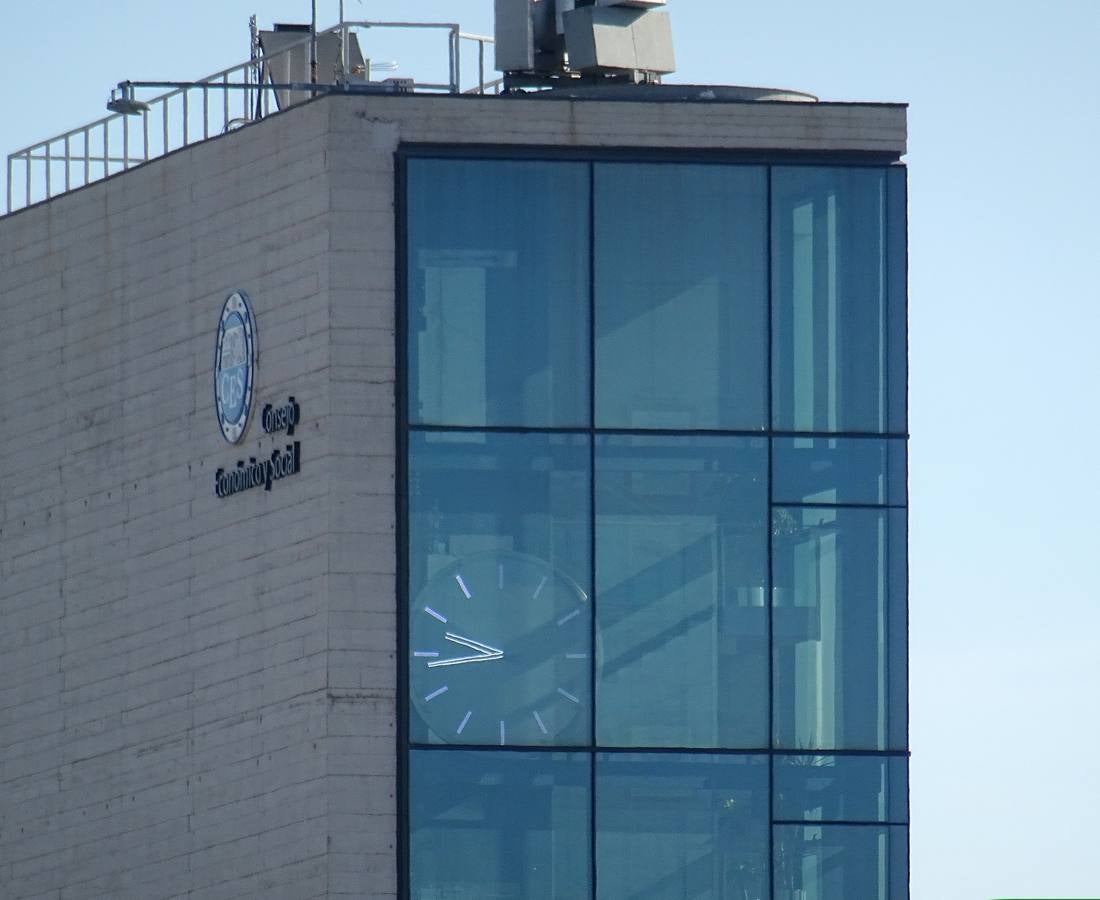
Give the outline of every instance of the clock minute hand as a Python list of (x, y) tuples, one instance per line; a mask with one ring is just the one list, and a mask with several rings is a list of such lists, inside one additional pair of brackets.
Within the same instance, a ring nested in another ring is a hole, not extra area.
[(445, 636), (446, 640), (475, 651), (478, 655), (431, 661), (427, 665), (432, 668), (498, 660), (503, 658), (503, 651), (462, 636), (447, 632)]
[(503, 656), (503, 651), (486, 644), (453, 633), (447, 632), (445, 635), (445, 639), (478, 652), (486, 655)]
[(432, 661), (427, 664), (429, 668), (433, 668), (499, 660), (503, 658), (503, 654), (482, 654), (475, 656), (470, 656), (439, 660)]

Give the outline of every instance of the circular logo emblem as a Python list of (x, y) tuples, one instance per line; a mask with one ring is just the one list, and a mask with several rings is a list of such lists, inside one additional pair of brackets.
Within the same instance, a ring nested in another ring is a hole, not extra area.
[(254, 319), (247, 296), (243, 291), (237, 291), (227, 298), (220, 317), (215, 354), (214, 377), (215, 405), (222, 434), (227, 441), (235, 443), (241, 439), (247, 426), (251, 410), (256, 364), (256, 332)]

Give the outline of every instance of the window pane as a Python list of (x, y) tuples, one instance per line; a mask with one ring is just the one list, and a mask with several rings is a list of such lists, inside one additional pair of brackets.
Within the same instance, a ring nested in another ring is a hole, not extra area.
[(821, 826), (775, 826), (774, 855), (775, 900), (908, 900), (908, 829), (904, 826), (893, 827), (825, 825)]
[(768, 900), (769, 857), (767, 759), (763, 756), (726, 756), (663, 754), (597, 754), (596, 779), (598, 897), (608, 900), (664, 900), (681, 897), (696, 900)]
[(903, 379), (905, 372), (904, 347), (897, 348), (893, 367), (888, 366), (887, 280), (885, 243), (886, 173), (884, 169), (854, 168), (777, 167), (773, 171), (773, 426), (776, 430), (885, 432), (891, 395), (898, 386), (887, 385), (887, 371)]
[(595, 180), (596, 231), (596, 420), (602, 427), (763, 429), (766, 425), (766, 312), (767, 294), (766, 173), (762, 167), (597, 164)]
[(584, 435), (469, 433), (411, 433), (409, 480), (409, 609), (410, 739), (464, 744), (573, 745), (589, 743), (591, 713), (590, 513), (589, 442)]
[(796, 749), (905, 749), (905, 583), (905, 510), (776, 507), (773, 511), (773, 581), (774, 726), (777, 747)]
[(447, 751), (411, 751), (410, 756), (410, 900), (555, 900), (590, 897), (590, 758), (584, 754)]
[(408, 336), (409, 420), (437, 424), (547, 426), (588, 424), (589, 396), (589, 167), (580, 163), (413, 159), (408, 162)]
[(907, 188), (907, 169), (896, 165), (888, 170), (887, 195), (887, 260), (889, 275), (889, 302), (888, 309), (889, 325), (887, 358), (889, 367), (889, 431), (902, 434), (907, 431)]
[(899, 505), (906, 504), (906, 445), (904, 439), (844, 438), (775, 438), (773, 442), (773, 501), (777, 503)]
[(616, 436), (598, 439), (596, 460), (597, 622), (602, 648), (596, 730), (600, 745), (631, 747), (759, 747), (767, 744), (767, 613), (764, 600), (767, 571), (766, 490), (767, 455), (765, 439), (701, 437)]
[(903, 757), (782, 755), (774, 757), (774, 819), (834, 822), (886, 822), (899, 823), (908, 821), (908, 760)]

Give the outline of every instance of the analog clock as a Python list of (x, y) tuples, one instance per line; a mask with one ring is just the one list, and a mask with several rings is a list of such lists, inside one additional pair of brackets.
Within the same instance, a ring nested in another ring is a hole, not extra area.
[(409, 683), (412, 703), (421, 721), (412, 723), (412, 739), (483, 745), (587, 744), (590, 727), (591, 695), (591, 619), (587, 595), (581, 588), (542, 559), (514, 552), (485, 552), (463, 557), (436, 574), (410, 605)]

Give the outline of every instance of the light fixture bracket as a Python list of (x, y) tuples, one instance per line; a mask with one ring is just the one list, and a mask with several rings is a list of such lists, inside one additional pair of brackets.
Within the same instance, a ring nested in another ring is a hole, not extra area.
[(148, 103), (137, 99), (134, 95), (132, 83), (124, 81), (119, 83), (116, 89), (112, 91), (106, 106), (109, 111), (126, 115), (140, 115), (149, 111), (150, 107)]

